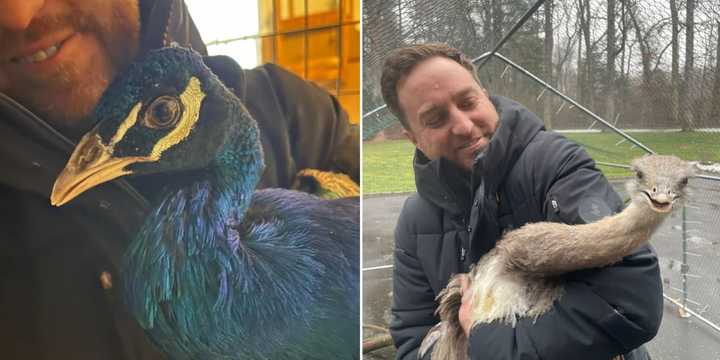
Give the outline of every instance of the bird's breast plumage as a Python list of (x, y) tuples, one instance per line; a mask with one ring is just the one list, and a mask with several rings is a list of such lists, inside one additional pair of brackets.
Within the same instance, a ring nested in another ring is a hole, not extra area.
[[(331, 351), (339, 351), (338, 346), (356, 346), (347, 342), (357, 341), (359, 334), (336, 333), (335, 345), (325, 344), (333, 331), (323, 332), (323, 328), (345, 321), (349, 324), (345, 331), (356, 331), (359, 293), (359, 234), (357, 201), (325, 201), (306, 194), (277, 189), (255, 192), (246, 213), (219, 212), (215, 205), (219, 197), (208, 182), (201, 182), (167, 196), (150, 216), (130, 248), (125, 266), (126, 294), (132, 312), (160, 347), (168, 353), (212, 358), (211, 353), (243, 354), (237, 358), (269, 356), (265, 351), (283, 349), (293, 354), (301, 354), (311, 348), (318, 350), (320, 345)], [(288, 344), (298, 345), (288, 350)], [(299, 346), (314, 343), (312, 347)]]

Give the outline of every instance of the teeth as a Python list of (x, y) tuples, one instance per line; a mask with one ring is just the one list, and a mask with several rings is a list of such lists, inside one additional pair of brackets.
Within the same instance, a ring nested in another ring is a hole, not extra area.
[(467, 148), (474, 145), (481, 140), (478, 138), (460, 146), (460, 150), (461, 149)]
[(23, 64), (39, 62), (47, 59), (51, 57), (56, 54), (58, 50), (59, 44), (55, 44), (44, 50), (40, 50), (28, 56), (19, 57), (12, 60), (14, 61)]
[(46, 52), (41, 50), (37, 52), (31, 56), (33, 62), (36, 62), (44, 60), (48, 57), (46, 53)]

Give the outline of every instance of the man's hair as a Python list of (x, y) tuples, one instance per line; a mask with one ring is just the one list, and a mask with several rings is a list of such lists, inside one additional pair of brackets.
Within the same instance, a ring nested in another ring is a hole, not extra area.
[(436, 57), (442, 57), (447, 58), (456, 62), (468, 70), (480, 86), (481, 84), (477, 76), (475, 67), (469, 58), (457, 49), (443, 43), (430, 43), (426, 44), (417, 44), (397, 49), (392, 52), (386, 59), (383, 65), (381, 80), (381, 90), (382, 96), (389, 110), (398, 118), (402, 125), (407, 130), (411, 129), (400, 106), (397, 88), (398, 82), (408, 75), (414, 69), (416, 65), (425, 60)]

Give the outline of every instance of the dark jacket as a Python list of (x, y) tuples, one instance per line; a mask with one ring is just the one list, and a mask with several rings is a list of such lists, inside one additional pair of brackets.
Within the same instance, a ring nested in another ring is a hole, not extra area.
[[(150, 344), (141, 330), (120, 304), (118, 290), (122, 282), (118, 270), (124, 250), (143, 219), (149, 205), (143, 192), (123, 179), (99, 186), (58, 209), (49, 204), (49, 193), (55, 178), (68, 159), (73, 143), (42, 120), (8, 97), (0, 94), (0, 259), (0, 359), (157, 359), (164, 358)], [(276, 186), (287, 187), (298, 170), (305, 167), (342, 171), (357, 179), (359, 166), (358, 149), (359, 135), (356, 128), (348, 125), (346, 116), (335, 99), (320, 89), (273, 65), (267, 65), (251, 70), (243, 70), (225, 57), (208, 58), (208, 64), (240, 96), (259, 123), (267, 165), (260, 187)], [(141, 1), (142, 48), (146, 50), (174, 41), (205, 53), (205, 48), (181, 0)], [(112, 276), (113, 288), (103, 289), (99, 279), (104, 271)]]
[[(437, 322), (435, 297), (446, 285), (451, 274), (464, 272), (494, 245), (503, 232), (530, 222), (551, 221), (573, 224), (590, 222), (620, 210), (622, 202), (592, 160), (580, 146), (555, 133), (545, 131), (540, 120), (524, 107), (506, 98), (492, 97), (500, 117), (499, 126), (486, 150), (478, 156), (470, 176), (445, 159), (430, 161), (420, 152), (416, 152), (414, 167), (418, 194), (410, 196), (404, 204), (395, 232), (394, 275), (391, 332), (398, 350), (397, 359), (416, 359), (417, 348), (430, 327)], [(609, 359), (615, 355), (629, 352), (652, 338), (658, 330), (662, 313), (662, 290), (656, 256), (647, 246), (617, 264), (605, 268), (580, 271), (566, 275), (565, 293), (550, 311), (533, 323), (532, 319), (521, 319), (515, 328), (495, 323), (474, 326), (469, 339), (469, 353), (473, 359)]]

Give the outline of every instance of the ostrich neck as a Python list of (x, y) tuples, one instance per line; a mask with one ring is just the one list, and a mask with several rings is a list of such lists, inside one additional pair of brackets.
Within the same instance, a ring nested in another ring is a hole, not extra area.
[(668, 214), (654, 211), (647, 204), (634, 201), (621, 212), (593, 223), (576, 226), (571, 243), (572, 247), (558, 254), (567, 260), (563, 264), (561, 260), (560, 272), (565, 272), (580, 269), (600, 267), (612, 264), (619, 261), (641, 245), (649, 240), (651, 236)]
[(581, 227), (582, 235), (589, 242), (595, 243), (599, 245), (617, 248), (619, 252), (628, 249), (632, 250), (643, 243), (649, 240), (649, 238), (669, 213), (660, 213), (653, 210), (643, 200), (642, 202), (632, 201), (622, 212), (606, 218), (594, 223), (588, 224)]
[(577, 270), (606, 266), (619, 261), (648, 240), (667, 215), (667, 213), (659, 213), (652, 210), (643, 202), (634, 201), (620, 213), (589, 224), (571, 225), (545, 222), (530, 224), (518, 230), (509, 233), (498, 245), (499, 250), (511, 269), (543, 276), (561, 274)]

